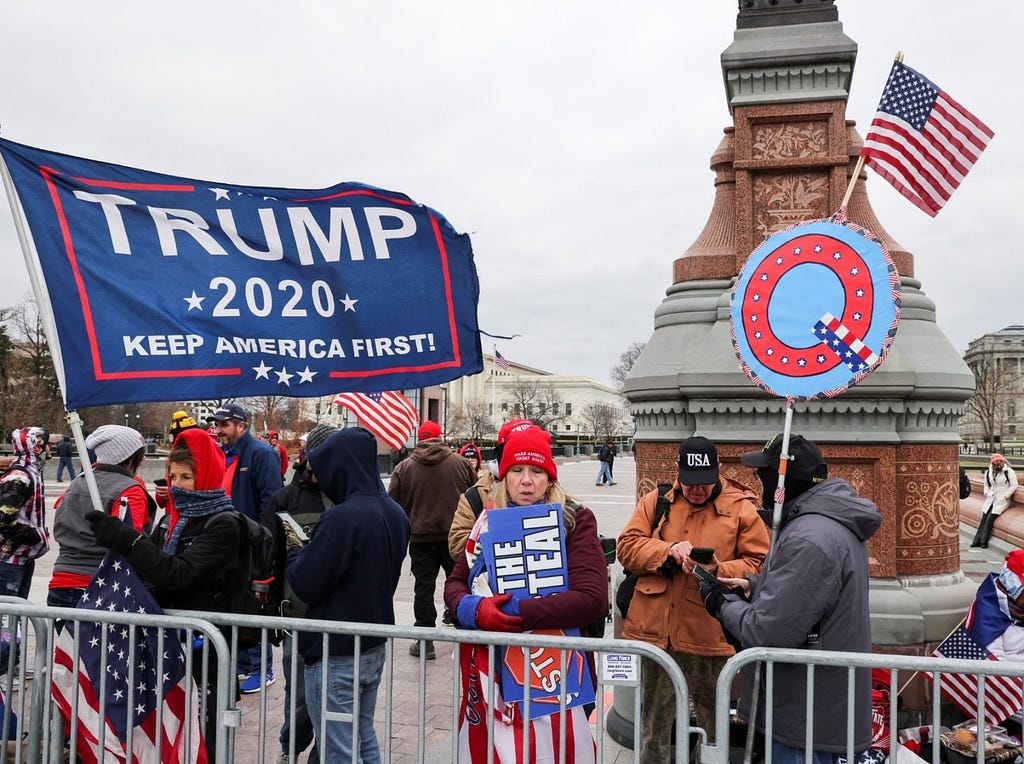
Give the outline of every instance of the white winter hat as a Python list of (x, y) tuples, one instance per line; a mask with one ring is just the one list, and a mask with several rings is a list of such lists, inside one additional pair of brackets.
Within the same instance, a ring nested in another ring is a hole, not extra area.
[(131, 428), (120, 425), (102, 425), (86, 438), (86, 446), (95, 452), (97, 462), (106, 464), (117, 465), (127, 460), (146, 445), (144, 439), (139, 432)]

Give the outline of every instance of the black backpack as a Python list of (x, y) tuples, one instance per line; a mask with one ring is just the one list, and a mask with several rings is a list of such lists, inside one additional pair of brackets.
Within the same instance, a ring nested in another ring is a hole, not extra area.
[[(225, 612), (244, 615), (263, 616), (274, 615), (275, 609), (269, 601), (269, 589), (274, 577), (275, 545), (271, 531), (242, 513), (236, 511), (221, 513), (240, 525), (237, 573), (234, 580), (229, 583), (223, 605)], [(239, 629), (239, 647), (254, 646), (260, 642), (260, 627)]]

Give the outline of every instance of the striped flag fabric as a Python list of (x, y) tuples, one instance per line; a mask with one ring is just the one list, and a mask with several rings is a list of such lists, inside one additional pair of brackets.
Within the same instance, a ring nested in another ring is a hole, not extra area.
[(336, 395), (333, 402), (351, 410), (357, 417), (360, 424), (393, 449), (398, 450), (406, 443), (419, 422), (419, 415), (416, 409), (406, 396), (396, 390), (371, 393), (341, 393)]
[[(936, 649), (932, 655), (949, 658), (998, 661), (1002, 635), (1014, 621), (1007, 615), (1006, 596), (997, 586), (995, 574), (990, 574), (980, 586), (967, 617)], [(1021, 710), (1024, 695), (1024, 684), (1019, 676), (986, 676), (984, 710), (987, 723), (997, 724)], [(942, 678), (942, 692), (963, 711), (972, 718), (976, 715), (979, 690), (979, 679), (977, 675), (950, 673), (943, 673)]]
[[(74, 621), (66, 622), (59, 633), (55, 650), (51, 693), (69, 731), (73, 723), (77, 733), (76, 754), (85, 763), (138, 761), (206, 764), (207, 756), (199, 722), (199, 702), (194, 682), (185, 669), (185, 659), (177, 631), (116, 624), (91, 623), (83, 618), (79, 623), (79, 653), (76, 677), (75, 668)], [(108, 551), (77, 608), (94, 611), (163, 614), (137, 573), (122, 557)], [(71, 713), (77, 701), (77, 717), (72, 721)]]
[(979, 119), (920, 73), (896, 60), (893, 65), (861, 152), (867, 166), (873, 169), (920, 209), (934, 217), (945, 204), (994, 136), (994, 132)]
[(504, 370), (508, 370), (510, 365), (509, 361), (504, 357), (495, 349), (494, 359), (497, 366)]

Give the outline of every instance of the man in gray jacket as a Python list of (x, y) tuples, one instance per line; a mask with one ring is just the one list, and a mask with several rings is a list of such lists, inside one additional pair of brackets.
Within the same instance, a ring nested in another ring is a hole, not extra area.
[[(761, 646), (859, 652), (871, 652), (868, 594), (869, 575), (867, 541), (882, 524), (877, 505), (859, 496), (845, 480), (828, 477), (828, 468), (817, 446), (798, 434), (790, 439), (781, 526), (759, 577), (750, 582), (748, 599), (726, 585), (741, 584), (735, 580), (715, 584), (701, 583), (701, 596), (709, 612), (720, 620), (724, 630), (744, 647)], [(816, 667), (814, 674), (815, 707), (806, 708), (806, 665), (776, 664), (774, 670), (773, 723), (771, 730), (773, 764), (803, 764), (805, 757), (806, 725), (813, 722), (814, 761), (831, 762), (847, 751), (847, 669)], [(782, 434), (770, 439), (762, 451), (743, 454), (742, 463), (755, 468), (763, 488), (763, 508), (773, 509), (782, 444)], [(858, 753), (869, 748), (871, 740), (871, 693), (869, 669), (855, 671), (853, 750)], [(752, 677), (747, 672), (739, 713), (750, 720)], [(766, 679), (763, 671), (755, 727), (764, 733)]]

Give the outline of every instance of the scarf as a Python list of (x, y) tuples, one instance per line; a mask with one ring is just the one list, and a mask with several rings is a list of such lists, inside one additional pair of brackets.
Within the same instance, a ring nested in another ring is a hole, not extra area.
[(190, 519), (206, 517), (224, 511), (233, 511), (233, 507), (229, 498), (223, 488), (192, 491), (182, 489), (176, 486), (171, 486), (170, 490), (179, 518), (170, 528), (162, 550), (169, 554), (175, 554), (177, 546), (185, 526)]

